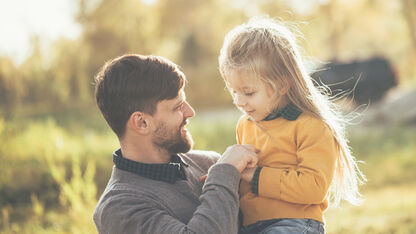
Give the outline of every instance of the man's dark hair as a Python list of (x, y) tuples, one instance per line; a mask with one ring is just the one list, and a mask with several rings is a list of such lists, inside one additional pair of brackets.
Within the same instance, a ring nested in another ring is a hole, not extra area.
[(163, 100), (169, 100), (178, 96), (180, 89), (182, 89), (186, 81), (185, 75), (176, 64), (165, 58), (156, 56), (146, 56), (134, 54), (127, 54), (107, 62), (95, 78), (95, 95), (97, 104), (103, 115), (109, 125), (120, 139), (125, 133), (126, 124), (132, 113), (138, 111), (153, 115), (157, 107), (157, 103)]

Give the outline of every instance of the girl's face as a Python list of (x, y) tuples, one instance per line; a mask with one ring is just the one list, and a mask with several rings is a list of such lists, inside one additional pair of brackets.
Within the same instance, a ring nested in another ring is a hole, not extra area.
[(239, 109), (249, 116), (255, 121), (260, 121), (264, 119), (273, 111), (285, 106), (286, 102), (282, 95), (280, 95), (268, 84), (262, 81), (261, 78), (252, 73), (247, 73), (236, 71), (229, 71), (225, 80), (227, 85), (233, 97), (234, 103)]

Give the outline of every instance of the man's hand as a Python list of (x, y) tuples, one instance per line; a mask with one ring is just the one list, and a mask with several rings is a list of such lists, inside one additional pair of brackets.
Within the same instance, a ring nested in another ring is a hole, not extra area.
[(251, 145), (233, 145), (228, 147), (224, 153), (217, 163), (227, 163), (232, 165), (235, 166), (240, 173), (245, 169), (248, 168), (255, 168), (257, 164), (258, 158), (257, 159), (257, 154), (259, 151), (255, 149), (255, 147)]
[(241, 176), (242, 180), (248, 182), (246, 183), (251, 183), (252, 179), (254, 175), (254, 173), (257, 168), (258, 167), (253, 167), (251, 168), (246, 168), (241, 174)]

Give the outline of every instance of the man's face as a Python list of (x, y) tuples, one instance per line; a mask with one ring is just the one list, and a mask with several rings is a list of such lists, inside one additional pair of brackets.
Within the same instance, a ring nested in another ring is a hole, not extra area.
[(164, 100), (158, 103), (154, 116), (156, 128), (153, 135), (153, 144), (160, 148), (165, 149), (172, 154), (188, 152), (193, 146), (193, 142), (190, 134), (186, 128), (188, 121), (187, 119), (193, 117), (195, 113), (191, 106), (187, 103), (184, 91), (182, 89), (176, 98), (169, 100)]

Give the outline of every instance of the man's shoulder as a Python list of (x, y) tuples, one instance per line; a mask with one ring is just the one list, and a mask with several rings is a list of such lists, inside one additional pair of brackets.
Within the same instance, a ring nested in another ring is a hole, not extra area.
[[(129, 217), (138, 221), (143, 220), (149, 214), (144, 211), (160, 206), (162, 202), (159, 195), (167, 190), (160, 186), (156, 185), (150, 186), (146, 179), (143, 179), (141, 184), (131, 182), (115, 181), (111, 184), (109, 184), (101, 196), (94, 210), (93, 217), (97, 230), (101, 233), (114, 233), (123, 230), (127, 230), (132, 224), (125, 223)], [(142, 210), (143, 212), (138, 212), (134, 213), (134, 217), (130, 217), (132, 214), (132, 210)]]
[(132, 173), (120, 170), (114, 167), (112, 175), (94, 210), (94, 220), (101, 223), (101, 218), (113, 214), (124, 214), (126, 207), (131, 207), (135, 206), (137, 207), (152, 204), (158, 204), (158, 194), (162, 192), (166, 192), (166, 188), (164, 187), (162, 182), (152, 180), (135, 175)]
[(214, 163), (220, 158), (220, 154), (214, 151), (198, 150), (193, 150), (181, 155), (186, 160), (192, 159), (195, 161), (208, 161)]
[(217, 162), (221, 155), (214, 151), (196, 150), (192, 150), (188, 152), (181, 155), (185, 162), (191, 165), (196, 165), (199, 167), (203, 167), (208, 168)]
[(220, 154), (214, 151), (200, 150), (192, 150), (184, 154), (187, 155), (191, 155), (191, 157), (195, 155), (195, 156), (206, 157), (217, 160), (220, 156)]
[[(133, 173), (121, 170), (113, 166), (113, 171), (110, 179), (100, 199), (99, 203), (105, 203), (110, 202), (113, 200), (121, 199), (119, 198), (126, 196), (128, 197), (131, 196), (143, 198), (152, 197), (154, 194), (147, 196), (149, 192), (153, 192), (150, 188), (154, 188), (154, 181), (137, 175)], [(160, 183), (159, 181), (155, 183)], [(160, 188), (160, 186), (157, 187)]]

